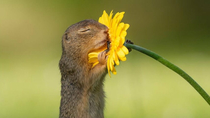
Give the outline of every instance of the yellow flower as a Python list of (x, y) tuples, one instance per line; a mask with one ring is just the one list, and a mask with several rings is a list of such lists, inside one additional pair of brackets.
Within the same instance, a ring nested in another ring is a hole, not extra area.
[[(106, 11), (103, 11), (103, 15), (99, 18), (99, 22), (102, 24), (106, 25), (109, 29), (108, 35), (109, 34), (110, 45), (108, 50), (109, 50), (107, 54), (108, 58), (107, 61), (107, 68), (110, 76), (110, 71), (114, 74), (116, 74), (116, 70), (114, 66), (115, 64), (118, 65), (120, 64), (119, 60), (123, 61), (127, 61), (126, 60), (125, 54), (126, 56), (129, 52), (127, 48), (123, 45), (125, 41), (125, 37), (127, 34), (126, 30), (129, 28), (129, 24), (126, 24), (122, 22), (121, 21), (123, 17), (125, 12), (116, 13), (116, 14), (112, 19), (113, 14), (112, 10), (110, 14), (110, 15), (107, 14)], [(97, 57), (98, 59), (98, 55), (102, 50), (101, 51), (93, 52), (89, 53), (89, 63), (93, 63), (93, 67), (99, 63)]]

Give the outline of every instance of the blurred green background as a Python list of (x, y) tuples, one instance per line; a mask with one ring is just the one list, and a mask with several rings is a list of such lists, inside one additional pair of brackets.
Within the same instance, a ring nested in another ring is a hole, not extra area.
[[(146, 0), (135, 0), (123, 1), (117, 0), (113, 1), (105, 0), (92, 0), (87, 1), (65, 0), (61, 1), (49, 0), (0, 0), (0, 118), (58, 118), (59, 113), (60, 93), (60, 74), (58, 64), (61, 54), (61, 37), (68, 26), (84, 19), (93, 19), (97, 20), (102, 14), (103, 10), (116, 12), (125, 11), (125, 16), (123, 21), (130, 24), (127, 37), (138, 45), (145, 47), (156, 52), (181, 68), (189, 74), (210, 94), (210, 14), (210, 1), (208, 0)], [(127, 57), (127, 61), (123, 62), (117, 68), (118, 75), (107, 76), (105, 82), (106, 100), (105, 117), (110, 118), (210, 118), (210, 112), (209, 106), (197, 92), (183, 79), (178, 75), (152, 59), (133, 50)]]

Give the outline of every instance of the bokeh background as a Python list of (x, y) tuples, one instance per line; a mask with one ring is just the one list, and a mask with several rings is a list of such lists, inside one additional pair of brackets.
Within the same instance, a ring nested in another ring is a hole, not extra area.
[[(204, 0), (127, 0), (122, 1), (118, 0), (113, 1), (105, 0), (86, 0), (82, 1), (70, 0), (57, 1), (53, 0), (0, 0), (0, 118), (58, 118), (59, 113), (60, 93), (60, 74), (58, 64), (61, 54), (61, 38), (67, 27), (79, 21), (86, 19), (93, 19), (97, 20), (102, 14), (103, 10), (116, 12), (125, 11), (125, 16), (123, 21), (130, 24), (127, 37), (136, 44), (147, 48), (158, 53), (180, 67), (188, 73), (210, 94), (210, 10), (210, 0)], [(209, 106), (197, 92), (183, 79), (178, 75), (149, 57), (133, 50), (127, 57), (127, 61), (123, 62), (117, 68), (118, 75), (107, 76), (105, 82), (106, 100), (105, 117), (108, 118), (203, 118), (210, 118), (210, 111)]]

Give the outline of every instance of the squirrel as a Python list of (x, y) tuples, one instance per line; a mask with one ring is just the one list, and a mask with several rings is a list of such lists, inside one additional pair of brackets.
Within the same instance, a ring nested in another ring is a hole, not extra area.
[(108, 34), (108, 27), (94, 20), (84, 20), (72, 25), (68, 27), (64, 34), (62, 38), (62, 55), (60, 60), (59, 65), (61, 76), (61, 92), (60, 111), (59, 118), (104, 118), (104, 99), (105, 95), (104, 94), (103, 85), (104, 79), (107, 73), (107, 69), (106, 65), (107, 61), (107, 50), (101, 52), (98, 56), (99, 65), (98, 64), (92, 68), (92, 64), (88, 63), (88, 53), (103, 48), (105, 45), (107, 48), (107, 42), (109, 37)]

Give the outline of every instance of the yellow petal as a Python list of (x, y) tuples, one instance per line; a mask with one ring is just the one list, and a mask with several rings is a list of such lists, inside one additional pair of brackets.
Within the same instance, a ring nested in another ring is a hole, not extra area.
[(104, 9), (102, 17), (99, 18), (99, 22), (107, 26), (109, 23), (108, 19), (108, 15)]
[(88, 59), (90, 60), (87, 62), (92, 63), (98, 62), (98, 58), (90, 58), (92, 59)]
[(123, 30), (127, 31), (126, 30), (131, 26), (129, 24), (125, 24)]
[(119, 47), (123, 46), (125, 41), (125, 38), (124, 37), (120, 37), (120, 40), (118, 46), (119, 44)]
[(114, 57), (113, 55), (114, 59), (114, 61), (116, 65), (119, 65), (119, 60), (117, 55), (115, 51), (114, 53)]
[(91, 60), (96, 58), (97, 60), (98, 56), (89, 56), (89, 58), (88, 56), (89, 60)]
[(113, 67), (112, 73), (116, 75), (117, 73), (115, 68)]
[(117, 52), (118, 57), (121, 58), (119, 57), (124, 57), (125, 55), (125, 54), (120, 48)]
[(109, 21), (109, 25), (108, 26), (109, 28), (112, 27), (111, 24), (112, 26), (111, 22), (112, 22), (113, 10), (110, 12)]
[(116, 34), (117, 27), (119, 23), (119, 21), (120, 23), (123, 17), (124, 12), (123, 14), (123, 12), (119, 13), (120, 12), (116, 13), (116, 14), (113, 19), (112, 24), (113, 34)]
[(116, 38), (111, 44), (112, 47), (116, 49), (118, 47), (119, 47), (120, 40), (121, 40), (119, 36), (117, 37)]
[(108, 59), (109, 61), (108, 65), (109, 63), (108, 67), (109, 65), (111, 72), (113, 68), (112, 65), (111, 60), (112, 62), (111, 57), (111, 55)]
[(116, 36), (120, 36), (121, 32), (124, 27), (124, 23), (120, 23), (118, 27), (116, 32)]
[(121, 21), (123, 17), (125, 12), (121, 12), (119, 13), (120, 12), (116, 13), (116, 14), (113, 19), (118, 19), (116, 21), (117, 23), (121, 22)]
[(120, 35), (121, 37), (125, 37), (127, 34), (127, 32), (126, 31), (122, 31)]
[(108, 56), (107, 63), (107, 67), (109, 75), (110, 75), (110, 63), (109, 65), (110, 61)]
[(90, 63), (94, 63), (98, 62), (98, 53), (89, 53), (88, 56), (88, 62)]
[(97, 62), (93, 64), (92, 67), (92, 68), (98, 64), (100, 62)]
[(113, 55), (110, 59), (111, 70), (113, 70), (114, 64)]
[(126, 61), (126, 57), (124, 56), (125, 57), (120, 57), (118, 58), (122, 61)]
[(90, 57), (97, 57), (99, 53), (100, 52), (92, 52), (87, 55)]
[(129, 53), (128, 49), (124, 46), (121, 48), (123, 52), (127, 55)]

